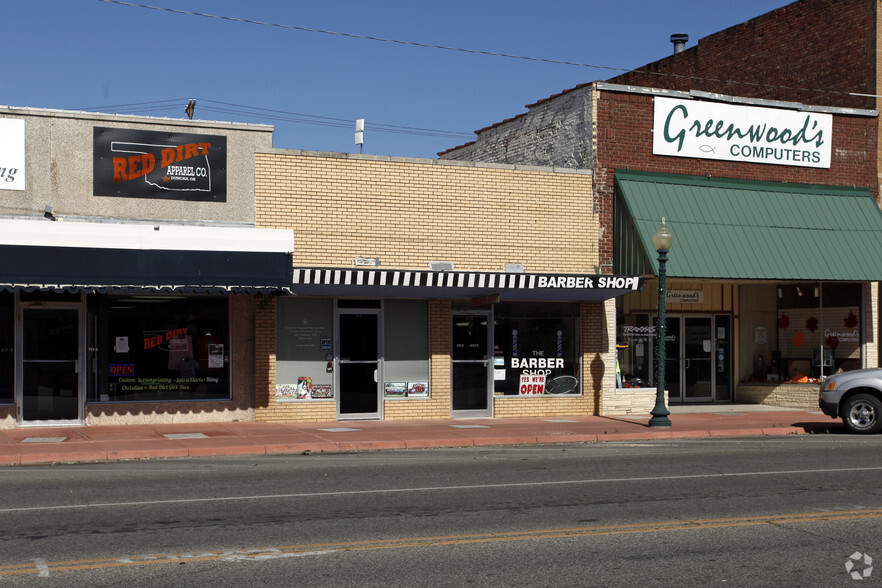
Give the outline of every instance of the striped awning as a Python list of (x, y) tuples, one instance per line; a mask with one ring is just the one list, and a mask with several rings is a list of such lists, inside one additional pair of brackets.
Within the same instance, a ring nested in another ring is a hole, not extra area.
[(638, 290), (643, 286), (639, 277), (589, 274), (551, 274), (450, 271), (391, 270), (334, 268), (294, 268), (292, 291), (298, 295), (378, 297), (445, 298), (471, 299), (497, 295), (499, 300), (600, 301)]

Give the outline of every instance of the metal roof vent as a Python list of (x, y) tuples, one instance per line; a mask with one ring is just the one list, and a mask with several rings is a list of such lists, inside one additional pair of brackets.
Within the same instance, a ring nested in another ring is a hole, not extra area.
[(688, 41), (688, 34), (671, 34), (670, 39), (671, 43), (674, 45), (673, 52), (675, 54), (682, 52), (685, 48), (686, 44)]

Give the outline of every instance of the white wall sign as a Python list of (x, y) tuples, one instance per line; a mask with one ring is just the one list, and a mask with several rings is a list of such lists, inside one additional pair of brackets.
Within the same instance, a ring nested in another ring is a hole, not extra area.
[(832, 115), (820, 113), (657, 97), (654, 99), (653, 154), (704, 159), (713, 159), (808, 167), (829, 168), (831, 160)]
[(14, 119), (0, 118), (0, 190), (25, 190), (25, 127), (23, 119)]
[(704, 291), (688, 291), (668, 290), (665, 295), (666, 303), (700, 304), (704, 302)]

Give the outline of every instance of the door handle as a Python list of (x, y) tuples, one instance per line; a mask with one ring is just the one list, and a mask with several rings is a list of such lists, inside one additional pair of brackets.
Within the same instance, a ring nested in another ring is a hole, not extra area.
[(373, 379), (376, 384), (378, 381), (377, 377), (378, 375), (378, 371), (376, 368), (373, 373)]

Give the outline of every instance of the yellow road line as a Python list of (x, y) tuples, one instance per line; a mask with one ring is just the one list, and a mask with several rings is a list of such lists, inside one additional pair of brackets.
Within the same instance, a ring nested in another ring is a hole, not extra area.
[(501, 532), (448, 535), (292, 545), (270, 548), (242, 549), (170, 554), (153, 554), (116, 558), (103, 558), (61, 561), (32, 560), (24, 563), (0, 565), (0, 577), (18, 575), (33, 575), (66, 571), (93, 570), (159, 564), (167, 564), (184, 562), (262, 560), (323, 554), (341, 551), (362, 551), (484, 543), (629, 534), (637, 534), (767, 525), (773, 525), (882, 518), (882, 508), (852, 510), (762, 515), (756, 516), (664, 521), (640, 523)]

